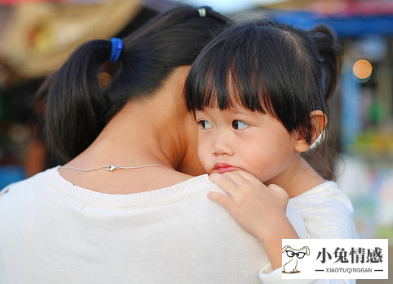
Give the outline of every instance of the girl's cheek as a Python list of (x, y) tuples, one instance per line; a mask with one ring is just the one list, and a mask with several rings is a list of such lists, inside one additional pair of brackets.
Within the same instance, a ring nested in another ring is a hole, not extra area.
[(206, 171), (209, 158), (209, 154), (210, 152), (206, 144), (207, 143), (203, 143), (199, 142), (198, 145), (198, 156), (201, 163), (205, 169)]

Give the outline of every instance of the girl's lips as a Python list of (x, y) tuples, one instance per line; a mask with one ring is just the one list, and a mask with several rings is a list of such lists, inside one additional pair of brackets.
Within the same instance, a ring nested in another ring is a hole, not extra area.
[(221, 174), (228, 172), (231, 172), (237, 170), (237, 168), (229, 164), (223, 163), (217, 163), (215, 164), (214, 165), (213, 172), (217, 172)]

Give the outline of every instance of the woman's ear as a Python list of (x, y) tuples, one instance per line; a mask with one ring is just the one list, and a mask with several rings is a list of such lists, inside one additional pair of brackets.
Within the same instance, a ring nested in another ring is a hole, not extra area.
[(311, 122), (313, 126), (312, 131), (312, 136), (311, 143), (308, 143), (305, 138), (304, 134), (300, 131), (299, 131), (295, 147), (295, 150), (299, 152), (303, 152), (307, 151), (310, 147), (318, 138), (325, 128), (327, 124), (328, 120), (325, 114), (320, 110), (315, 110), (310, 113)]

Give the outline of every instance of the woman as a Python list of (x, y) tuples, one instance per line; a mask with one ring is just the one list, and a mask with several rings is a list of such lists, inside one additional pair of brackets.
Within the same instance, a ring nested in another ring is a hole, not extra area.
[(258, 273), (266, 258), (259, 241), (241, 229), (223, 209), (208, 200), (206, 192), (220, 189), (205, 176), (192, 177), (204, 172), (197, 158), (196, 141), (197, 127), (192, 116), (187, 110), (183, 96), (183, 87), (191, 64), (205, 44), (230, 24), (227, 19), (207, 8), (182, 7), (174, 9), (155, 18), (137, 32), (122, 40), (88, 42), (76, 51), (57, 73), (49, 89), (46, 115), (48, 140), (53, 149), (68, 162), (63, 166), (50, 169), (31, 178), (4, 189), (0, 201), (0, 283), (252, 283), (260, 283)]

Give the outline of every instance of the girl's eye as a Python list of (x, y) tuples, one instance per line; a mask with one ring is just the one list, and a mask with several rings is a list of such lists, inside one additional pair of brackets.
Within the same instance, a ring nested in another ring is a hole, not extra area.
[(237, 120), (234, 120), (232, 123), (232, 127), (237, 130), (241, 130), (246, 128), (250, 125), (245, 122)]
[(201, 129), (207, 130), (212, 128), (212, 126), (210, 122), (206, 120), (200, 120), (199, 119), (198, 124)]

